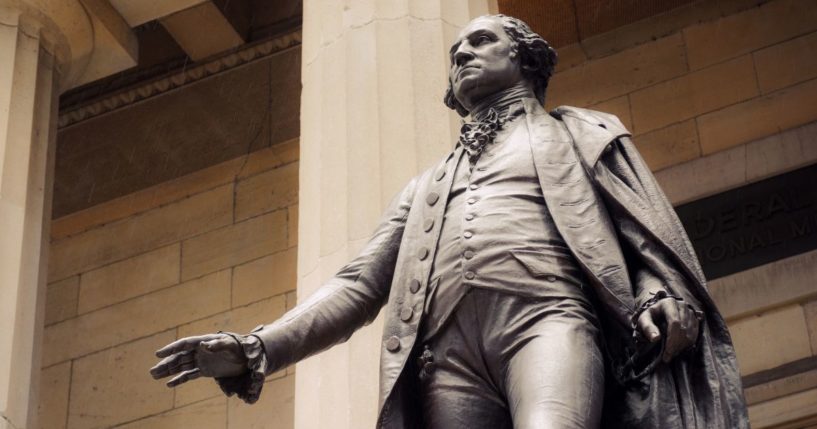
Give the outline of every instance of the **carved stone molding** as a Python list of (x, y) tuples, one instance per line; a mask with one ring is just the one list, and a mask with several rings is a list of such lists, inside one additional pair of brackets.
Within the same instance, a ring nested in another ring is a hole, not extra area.
[(64, 0), (54, 1), (32, 0), (0, 0), (0, 25), (21, 28), (23, 33), (32, 38), (37, 39), (44, 50), (55, 57), (58, 74), (58, 87), (60, 92), (75, 88), (88, 82), (114, 74), (136, 65), (136, 58), (138, 54), (138, 42), (132, 30), (107, 0)]
[(63, 128), (114, 110), (122, 108), (143, 100), (150, 98), (256, 60), (270, 56), (301, 44), (302, 37), (301, 30), (293, 32), (234, 51), (225, 55), (182, 70), (114, 93), (78, 106), (73, 106), (60, 112), (58, 120), (58, 127)]

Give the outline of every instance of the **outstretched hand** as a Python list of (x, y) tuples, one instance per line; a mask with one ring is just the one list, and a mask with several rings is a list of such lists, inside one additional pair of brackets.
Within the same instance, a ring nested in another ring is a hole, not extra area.
[(694, 310), (686, 304), (675, 299), (668, 298), (660, 300), (643, 311), (637, 320), (637, 325), (643, 336), (653, 343), (658, 341), (665, 336), (665, 345), (662, 360), (668, 362), (685, 350), (695, 344), (699, 333), (700, 321)]
[(176, 375), (166, 383), (168, 387), (174, 387), (202, 376), (209, 377), (230, 377), (240, 375), (248, 371), (247, 364), (247, 359), (243, 352), (241, 345), (231, 336), (226, 334), (209, 334), (205, 335), (182, 338), (156, 351), (156, 356), (163, 359), (149, 371), (155, 379)]

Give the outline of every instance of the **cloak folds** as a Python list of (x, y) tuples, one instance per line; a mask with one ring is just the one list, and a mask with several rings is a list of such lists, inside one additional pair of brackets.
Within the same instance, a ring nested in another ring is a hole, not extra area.
[[(677, 216), (629, 138), (629, 134), (615, 117), (602, 113), (567, 107), (556, 109), (554, 116), (561, 118), (585, 164), (587, 177), (594, 185), (613, 222), (630, 271), (638, 271), (643, 274), (633, 282), (656, 282), (705, 313), (696, 347), (667, 364), (660, 364), (643, 379), (623, 383), (608, 376), (608, 391), (605, 397), (603, 428), (748, 428), (749, 424), (737, 363), (727, 326), (707, 291), (704, 276), (688, 238)], [(616, 336), (613, 329), (605, 332), (611, 365), (621, 365), (635, 346)], [(635, 296), (637, 304), (644, 300), (645, 296)]]
[[(564, 106), (549, 114), (534, 100), (524, 101), (534, 163), (545, 200), (558, 229), (588, 278), (603, 326), (608, 369), (602, 428), (684, 428), (729, 429), (749, 427), (733, 346), (725, 324), (706, 289), (704, 276), (677, 216), (630, 141), (630, 134), (613, 115)], [(390, 205), (372, 237), (359, 256), (346, 265), (318, 291), (274, 323), (253, 331), (264, 343), (270, 373), (348, 339), (356, 329), (372, 321), (387, 301), (381, 352), (379, 429), (420, 428), (415, 369), (409, 356), (415, 348), (432, 265), (456, 165), (462, 150), (461, 146), (435, 166), (412, 180)], [(640, 360), (633, 364), (632, 355), (644, 355), (647, 362), (660, 354), (660, 350), (651, 351), (633, 340), (631, 318), (650, 290), (664, 289), (705, 312), (696, 348), (638, 377), (632, 376), (644, 368)]]

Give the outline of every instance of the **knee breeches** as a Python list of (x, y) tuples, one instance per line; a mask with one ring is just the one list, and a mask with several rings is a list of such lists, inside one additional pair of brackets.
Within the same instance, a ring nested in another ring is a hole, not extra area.
[(536, 299), (487, 290), (476, 289), (469, 292), (441, 331), (425, 343), (418, 359), (424, 427), (433, 429), (530, 428), (598, 428), (600, 420), (604, 390), (604, 364), (600, 348), (598, 323), (590, 304), (582, 300), (563, 298)]

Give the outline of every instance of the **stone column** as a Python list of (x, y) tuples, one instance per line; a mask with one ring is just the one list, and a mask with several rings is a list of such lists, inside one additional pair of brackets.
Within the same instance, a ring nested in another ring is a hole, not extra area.
[(0, 118), (0, 333), (0, 398), (1, 428), (24, 428), (29, 426), (35, 403), (40, 365), (39, 354), (46, 274), (44, 261), (47, 253), (48, 234), (47, 227), (50, 215), (51, 185), (57, 99), (54, 56), (41, 45), (39, 25), (13, 10), (0, 10)]
[(0, 0), (0, 429), (20, 429), (33, 427), (40, 372), (40, 345), (42, 336), (51, 198), (58, 99), (60, 91), (135, 65), (136, 39), (128, 26), (105, 0)]
[[(301, 151), (300, 164), (298, 297), (307, 297), (348, 260), (354, 257), (373, 231), (383, 210), (394, 195), (415, 175), (431, 165), (452, 148), (459, 129), (459, 117), (443, 105), (442, 98), (447, 85), (448, 49), (459, 30), (473, 17), (497, 11), (495, 0), (368, 0), (364, 1), (308, 0), (304, 2), (302, 63)], [(377, 413), (381, 319), (356, 333), (349, 342), (298, 364), (296, 380), (295, 423), (296, 428), (373, 428)]]

